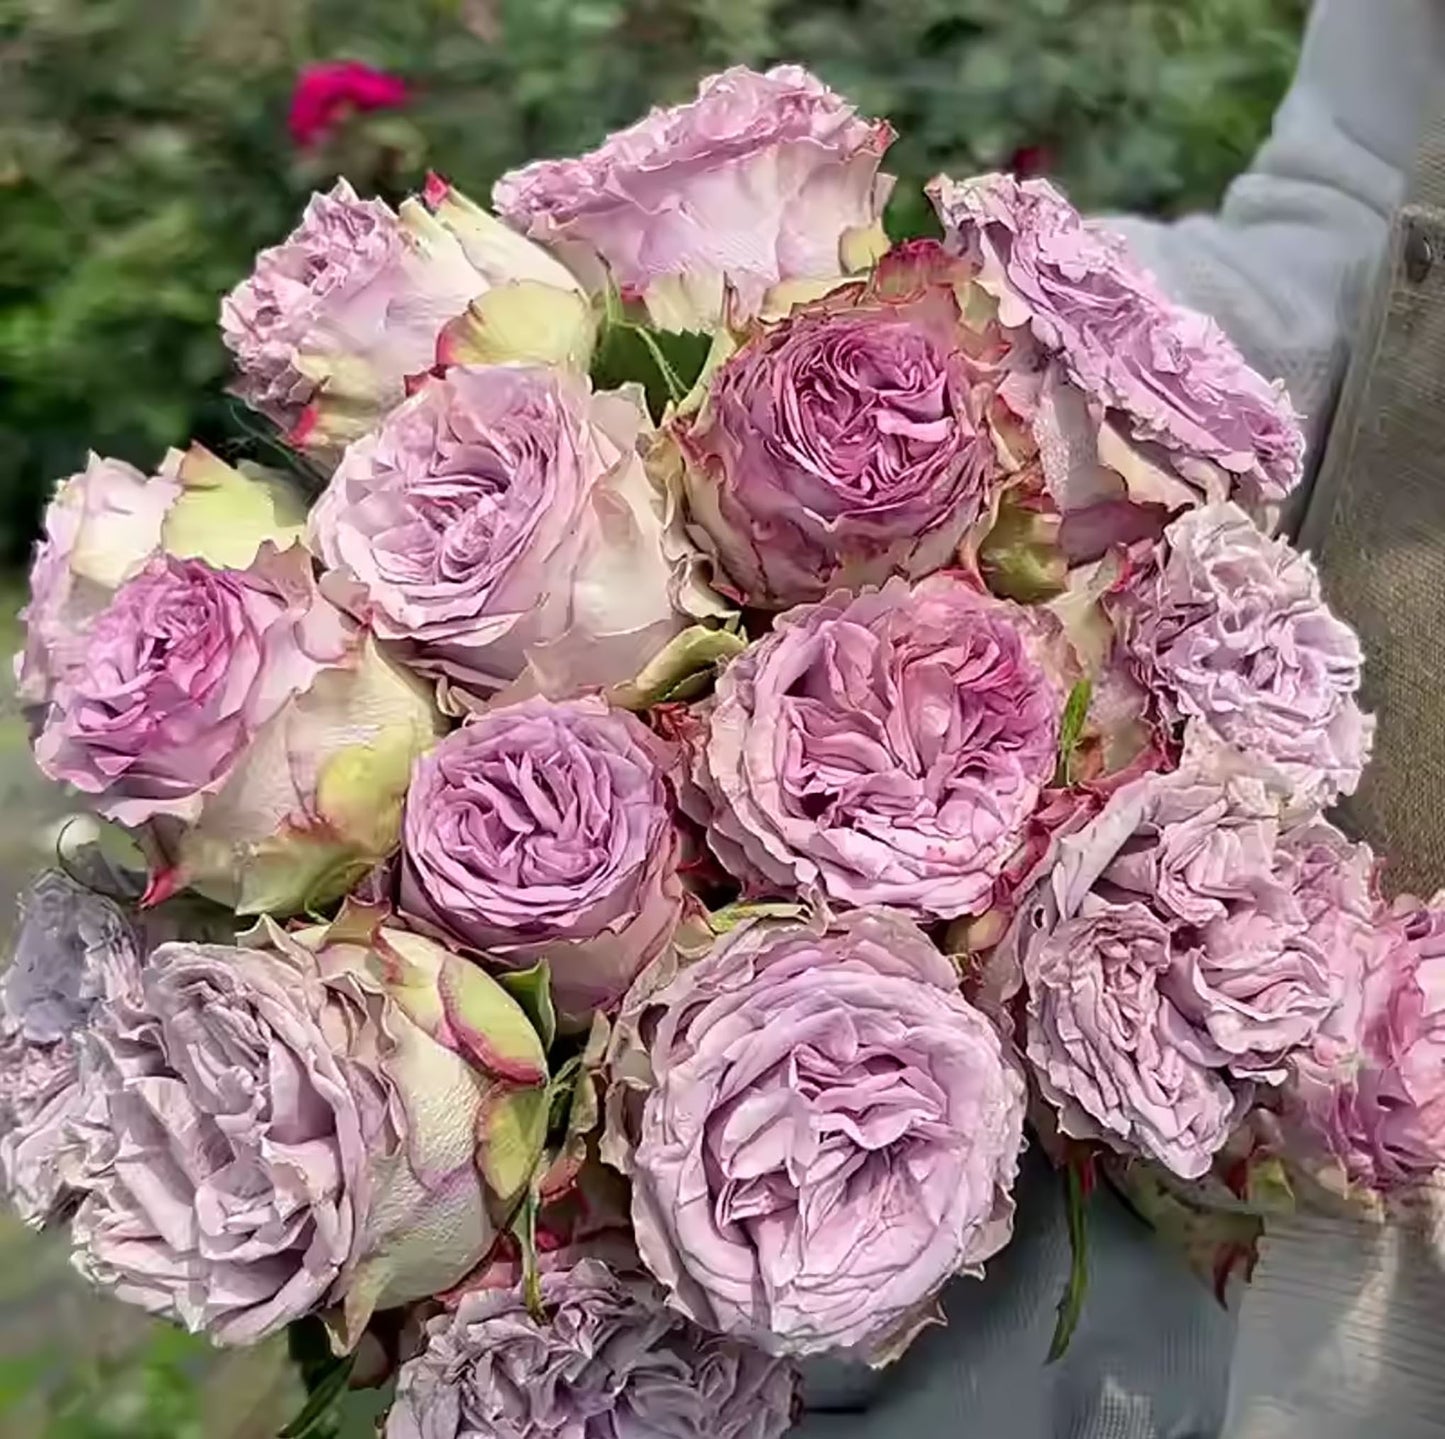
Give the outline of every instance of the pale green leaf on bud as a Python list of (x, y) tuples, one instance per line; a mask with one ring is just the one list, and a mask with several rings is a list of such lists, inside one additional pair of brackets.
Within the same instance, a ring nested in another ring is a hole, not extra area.
[(610, 701), (618, 707), (640, 712), (660, 703), (695, 700), (705, 693), (723, 666), (746, 649), (746, 639), (732, 630), (699, 624), (682, 631), (658, 652), (634, 679), (613, 689), (609, 694)]
[(161, 545), (166, 552), (181, 558), (199, 558), (218, 568), (244, 568), (252, 563), (261, 545), (268, 540), (283, 549), (301, 540), (307, 505), (299, 489), (285, 478), (253, 465), (234, 469), (197, 443), (185, 450), (168, 453), (159, 475), (178, 484), (181, 490), (162, 522)]
[(545, 364), (587, 373), (596, 339), (596, 322), (590, 302), (580, 291), (563, 289), (534, 280), (519, 280), (497, 285), (472, 301), (464, 312), (444, 326), (438, 341), (437, 360), (440, 365)]

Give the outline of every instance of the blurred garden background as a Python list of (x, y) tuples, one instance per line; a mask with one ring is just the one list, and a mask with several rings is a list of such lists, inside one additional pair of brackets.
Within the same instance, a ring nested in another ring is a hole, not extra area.
[[(900, 179), (889, 227), (896, 236), (928, 228), (920, 186), (931, 174), (1008, 167), (1057, 178), (1083, 208), (1173, 213), (1211, 205), (1263, 136), (1292, 71), (1307, 0), (159, 0), (0, 0), (0, 642), (14, 650), (22, 568), (49, 487), (93, 449), (151, 468), (168, 446), (195, 436), (228, 457), (264, 458), (273, 441), (225, 391), (225, 360), (216, 329), (217, 298), (248, 270), (255, 251), (288, 231), (309, 192), (345, 172), (359, 189), (397, 198), (434, 169), (483, 200), (499, 172), (532, 157), (580, 151), (655, 103), (686, 98), (699, 75), (731, 63), (802, 62), (901, 133), (887, 165)], [(296, 1405), (298, 1391), (278, 1350), (226, 1355), (93, 1298), (68, 1277), (62, 1252), (1, 1221), (0, 1246), (0, 1439), (268, 1439)], [(8, 694), (0, 695), (0, 940), (9, 929), (13, 891), (43, 852), (47, 822), (61, 802), (32, 778), (20, 719)], [(398, 78), (406, 99), (392, 108), (334, 116), (329, 127), (287, 125), (293, 87), (308, 64), (358, 60)]]

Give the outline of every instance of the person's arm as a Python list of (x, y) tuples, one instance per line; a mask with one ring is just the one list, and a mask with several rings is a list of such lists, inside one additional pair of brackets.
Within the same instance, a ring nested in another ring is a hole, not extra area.
[(1215, 317), (1261, 373), (1283, 379), (1306, 422), (1313, 452), (1323, 438), (1360, 309), (1384, 249), (1392, 213), (1401, 201), (1406, 176), (1436, 88), (1445, 86), (1445, 0), (1316, 0), (1296, 78), (1251, 169), (1234, 181), (1217, 213), (1164, 224), (1129, 218), (1109, 221), (1127, 234), (1142, 261), (1176, 299)]
[(1438, 1187), (1413, 1203), (1424, 1211), (1390, 1225), (1307, 1213), (1269, 1227), (1254, 1280), (1244, 1295), (1232, 1372), (1229, 1413), (1223, 1439), (1438, 1439), (1445, 1431), (1445, 1282), (1441, 1268), (1445, 1193)]

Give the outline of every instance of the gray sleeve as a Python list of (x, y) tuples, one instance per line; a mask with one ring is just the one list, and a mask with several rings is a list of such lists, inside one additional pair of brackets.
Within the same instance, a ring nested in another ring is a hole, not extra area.
[(1219, 1439), (1224, 1418), (1235, 1321), (1179, 1258), (1102, 1186), (1088, 1203), (1089, 1281), (1074, 1341), (1060, 1362), (1045, 1362), (1070, 1262), (1060, 1178), (1034, 1153), (1021, 1174), (1015, 1238), (978, 1279), (958, 1279), (944, 1293), (948, 1325), (926, 1329), (897, 1363), (878, 1373), (836, 1362), (811, 1363), (805, 1371), (807, 1411), (788, 1439)]
[(1359, 312), (1386, 244), (1391, 213), (1399, 205), (1418, 136), (1445, 80), (1445, 0), (1316, 0), (1296, 78), (1252, 167), (1232, 184), (1217, 214), (1164, 223), (1130, 219), (1110, 221), (1128, 235), (1142, 261), (1177, 299), (1216, 317), (1258, 370), (1285, 381), (1315, 445), (1323, 436)]
[(1269, 1227), (1253, 1282), (1243, 1299), (1225, 1439), (1441, 1439), (1445, 1432), (1445, 1182), (1439, 1181), (1414, 1202), (1427, 1204), (1429, 1212), (1388, 1224), (1321, 1215), (1302, 1215)]

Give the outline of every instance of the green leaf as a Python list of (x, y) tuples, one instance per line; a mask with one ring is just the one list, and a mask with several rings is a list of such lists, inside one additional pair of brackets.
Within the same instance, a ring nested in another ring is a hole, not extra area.
[(1065, 1171), (1067, 1219), (1071, 1256), (1068, 1284), (1058, 1306), (1058, 1316), (1047, 1360), (1051, 1364), (1062, 1357), (1068, 1349), (1081, 1313), (1087, 1286), (1087, 1235), (1084, 1186), (1081, 1165), (1072, 1161)]
[(638, 711), (663, 703), (694, 700), (707, 692), (722, 665), (746, 650), (746, 639), (730, 630), (699, 624), (682, 631), (655, 656), (632, 681), (614, 688), (609, 697), (616, 706)]
[(550, 1050), (556, 1036), (557, 1019), (550, 987), (550, 973), (547, 961), (543, 960), (527, 970), (497, 973), (498, 982), (516, 1000), (536, 1029), (545, 1050)]
[[(546, 1087), (545, 1095), (546, 1111), (546, 1136), (550, 1149), (560, 1138), (565, 1138), (575, 1097), (577, 1084), (584, 1068), (581, 1055), (573, 1055), (561, 1065)], [(539, 1169), (544, 1169), (549, 1156), (545, 1156)]]
[(798, 904), (779, 901), (763, 901), (759, 902), (739, 902), (731, 904), (710, 913), (707, 917), (707, 923), (715, 935), (726, 935), (746, 921), (757, 918), (772, 918), (786, 920), (797, 919), (803, 912)]
[(351, 1355), (338, 1357), (332, 1354), (324, 1328), (318, 1321), (309, 1318), (291, 1325), (287, 1332), (289, 1351), (301, 1374), (308, 1396), (300, 1413), (278, 1433), (278, 1439), (335, 1439), (339, 1432), (337, 1409), (346, 1392), (354, 1361)]
[(670, 399), (670, 393), (637, 329), (628, 325), (607, 325), (599, 337), (594, 353), (591, 370), (592, 383), (597, 390), (615, 389), (629, 383), (642, 383), (649, 412), (654, 420), (660, 419)]
[(1042, 604), (1062, 593), (1067, 584), (1067, 561), (1057, 541), (1059, 520), (1005, 499), (992, 527), (980, 546), (979, 564), (991, 592), (1024, 604)]
[(656, 334), (647, 328), (637, 327), (636, 332), (647, 350), (655, 369), (665, 385), (669, 400), (674, 404), (680, 402), (687, 392), (687, 388), (670, 363), (667, 354), (659, 343)]
[(1074, 684), (1065, 705), (1060, 726), (1058, 761), (1053, 782), (1055, 786), (1066, 786), (1073, 782), (1073, 757), (1082, 733), (1092, 695), (1092, 683), (1087, 677)]
[(521, 1246), (523, 1263), (523, 1296), (530, 1314), (539, 1324), (545, 1320), (545, 1314), (541, 1292), (536, 1241), (536, 1224), (541, 1201), (534, 1187), (528, 1189), (513, 1227)]
[(610, 286), (604, 297), (604, 312), (591, 367), (591, 378), (596, 389), (612, 389), (628, 383), (640, 383), (645, 391), (649, 412), (655, 421), (660, 421), (669, 404), (679, 404), (691, 390), (703, 368), (713, 341), (710, 336), (699, 332), (675, 332), (655, 329), (630, 316), (615, 289)]
[(708, 358), (713, 342), (709, 334), (696, 331), (674, 331), (649, 328), (641, 330), (660, 367), (664, 367), (669, 376), (674, 400), (680, 402), (691, 390), (696, 383)]

